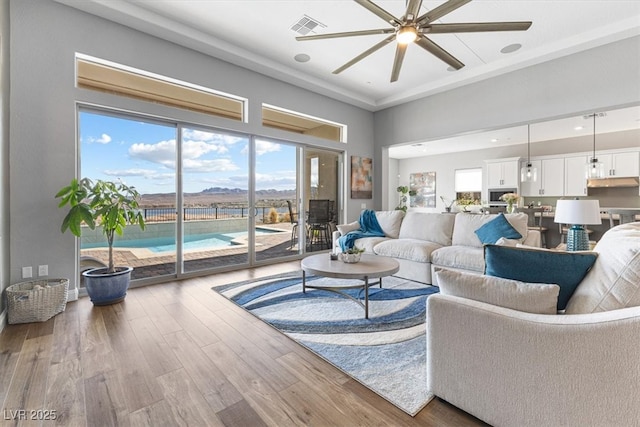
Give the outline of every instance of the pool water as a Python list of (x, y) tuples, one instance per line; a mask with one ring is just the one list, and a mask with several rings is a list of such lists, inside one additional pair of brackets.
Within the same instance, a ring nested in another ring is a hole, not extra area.
[[(233, 246), (232, 240), (243, 236), (247, 236), (247, 231), (240, 231), (238, 232), (201, 234), (184, 236), (185, 241), (183, 247), (184, 250), (199, 249), (206, 249)], [(113, 247), (126, 248), (145, 248), (155, 253), (168, 252), (176, 252), (175, 237), (162, 237), (134, 240), (118, 240), (117, 236)], [(82, 243), (82, 249), (102, 248), (106, 247), (106, 242), (100, 242), (96, 243)], [(277, 233), (281, 231), (264, 229), (256, 229), (256, 236)]]

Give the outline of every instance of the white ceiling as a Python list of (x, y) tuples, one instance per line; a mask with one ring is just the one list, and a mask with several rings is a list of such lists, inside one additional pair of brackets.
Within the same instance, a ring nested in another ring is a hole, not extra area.
[[(475, 0), (440, 18), (439, 23), (510, 21), (533, 21), (528, 31), (480, 33), (434, 34), (429, 37), (465, 64), (461, 70), (448, 72), (447, 65), (416, 45), (409, 45), (398, 82), (389, 82), (396, 47), (391, 43), (338, 75), (331, 74), (334, 70), (386, 37), (379, 35), (307, 41), (295, 41), (297, 34), (290, 28), (306, 15), (322, 23), (311, 35), (389, 27), (383, 20), (352, 0), (54, 0), (59, 2), (126, 25), (233, 63), (369, 110), (374, 111), (552, 59), (640, 34), (640, 0)], [(499, 131), (464, 136), (456, 138), (456, 147), (479, 147), (485, 137), (489, 140), (526, 142), (526, 126)], [(405, 0), (377, 0), (376, 4), (397, 17), (404, 16)], [(420, 12), (425, 13), (446, 2), (424, 0)], [(500, 53), (501, 48), (517, 43), (522, 45), (521, 49), (509, 54)], [(303, 64), (293, 58), (299, 54), (308, 54), (311, 59)], [(544, 134), (544, 125), (536, 126), (533, 139)], [(396, 156), (416, 155), (407, 153), (408, 148), (399, 147)], [(434, 153), (441, 149), (435, 141), (427, 143)], [(635, 110), (634, 124), (637, 129), (639, 116)], [(453, 147), (448, 139), (442, 146)], [(562, 133), (550, 139), (568, 136)]]

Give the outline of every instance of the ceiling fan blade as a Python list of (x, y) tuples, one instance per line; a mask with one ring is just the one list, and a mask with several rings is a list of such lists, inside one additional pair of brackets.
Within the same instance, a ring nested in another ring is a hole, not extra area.
[(396, 36), (393, 34), (362, 53), (343, 65), (337, 69), (333, 71), (333, 74), (338, 74), (345, 70), (353, 65), (386, 45), (394, 40)]
[(525, 31), (532, 25), (532, 21), (518, 21), (516, 22), (494, 22), (472, 23), (431, 24), (422, 28), (423, 32), (432, 34), (451, 33), (479, 32), (500, 31)]
[(392, 83), (398, 80), (399, 75), (402, 65), (408, 44), (398, 44), (397, 47), (393, 67), (391, 75), (391, 81)]
[(427, 38), (423, 36), (418, 39), (414, 42), (418, 45), (446, 63), (457, 70), (463, 67), (465, 65), (434, 42)]
[(434, 21), (440, 18), (462, 6), (471, 1), (472, 0), (450, 0), (419, 17), (417, 21), (419, 25), (424, 25)]
[(326, 39), (346, 37), (360, 36), (371, 35), (384, 34), (388, 34), (395, 33), (396, 30), (393, 28), (389, 28), (385, 29), (377, 29), (357, 31), (332, 33), (302, 36), (295, 37), (299, 41), (311, 40)]
[(405, 16), (405, 20), (408, 22), (415, 22), (418, 16), (422, 2), (422, 0), (409, 0)]
[(372, 2), (368, 0), (354, 0), (354, 1), (367, 9), (388, 23), (392, 25), (402, 25), (402, 21), (397, 18), (388, 12)]

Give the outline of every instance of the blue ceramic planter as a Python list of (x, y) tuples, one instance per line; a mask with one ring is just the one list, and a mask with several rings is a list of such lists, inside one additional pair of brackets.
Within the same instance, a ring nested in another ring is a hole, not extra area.
[(118, 303), (124, 300), (130, 281), (131, 272), (133, 271), (133, 267), (116, 267), (116, 273), (106, 273), (107, 268), (97, 268), (86, 271), (82, 273), (85, 281), (85, 285), (89, 296), (94, 305), (100, 306)]

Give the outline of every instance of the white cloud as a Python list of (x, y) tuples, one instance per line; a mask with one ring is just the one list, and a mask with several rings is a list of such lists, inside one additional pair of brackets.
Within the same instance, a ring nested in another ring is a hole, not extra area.
[(129, 176), (127, 177), (135, 176), (139, 176), (143, 177), (156, 174), (156, 171), (149, 169), (140, 169), (135, 168), (131, 169), (127, 169), (117, 170), (112, 169), (102, 171), (105, 175), (118, 177)]
[(88, 138), (88, 143), (92, 143), (107, 144), (111, 142), (112, 138), (107, 134), (103, 133), (99, 138), (91, 137)]
[(241, 169), (230, 159), (214, 159), (210, 160), (202, 159), (201, 160), (195, 159), (185, 159), (183, 161), (183, 168), (184, 172), (191, 173), (223, 172), (235, 171)]
[[(277, 152), (281, 151), (281, 145), (277, 143), (269, 141), (261, 140), (257, 139), (256, 142), (256, 155), (259, 156), (271, 152)], [(248, 145), (242, 149), (242, 154), (248, 154)]]
[(132, 145), (129, 149), (129, 154), (132, 158), (136, 158), (154, 163), (160, 164), (171, 169), (175, 169), (175, 154), (176, 140), (169, 140), (167, 141), (163, 141), (153, 144), (137, 143)]

